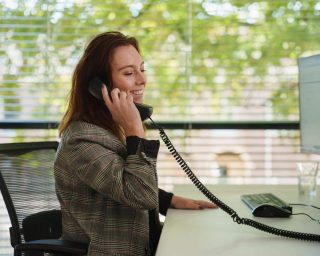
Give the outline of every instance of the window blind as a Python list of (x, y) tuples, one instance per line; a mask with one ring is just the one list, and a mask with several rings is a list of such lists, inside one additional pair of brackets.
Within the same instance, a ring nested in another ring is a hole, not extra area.
[(298, 120), (297, 91), (297, 57), (318, 53), (320, 5), (317, 1), (208, 1), (149, 1), (145, 0), (107, 1), (72, 0), (68, 1), (52, 0), (50, 1), (0, 1), (1, 17), (0, 32), (1, 36), (0, 57), (1, 68), (0, 77), (1, 88), (0, 113), (0, 120), (48, 120), (59, 121), (65, 108), (65, 100), (70, 86), (71, 74), (87, 41), (96, 34), (110, 30), (119, 30), (126, 34), (136, 36), (140, 42), (143, 55), (147, 65), (148, 87), (145, 97), (145, 102), (155, 107), (154, 117), (158, 120), (203, 120), (207, 121), (228, 120)]

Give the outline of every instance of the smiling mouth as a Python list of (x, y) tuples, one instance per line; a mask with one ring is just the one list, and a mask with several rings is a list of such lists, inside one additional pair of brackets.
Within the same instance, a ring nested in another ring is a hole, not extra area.
[(133, 90), (135, 91), (131, 91), (132, 95), (139, 95), (137, 96), (142, 95), (143, 95), (144, 90)]

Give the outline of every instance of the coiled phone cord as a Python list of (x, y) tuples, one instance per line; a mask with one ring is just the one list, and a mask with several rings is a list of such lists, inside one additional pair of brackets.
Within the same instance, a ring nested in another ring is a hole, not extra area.
[(172, 155), (189, 178), (197, 188), (201, 192), (212, 202), (216, 204), (220, 208), (224, 211), (229, 214), (236, 223), (251, 226), (259, 230), (279, 236), (297, 239), (311, 241), (316, 241), (320, 242), (320, 235), (315, 234), (284, 230), (269, 226), (248, 218), (242, 218), (230, 207), (224, 203), (207, 189), (205, 185), (199, 180), (188, 165), (180, 155), (173, 145), (169, 138), (166, 134), (163, 128), (159, 126), (149, 117), (153, 125), (158, 128), (161, 138)]

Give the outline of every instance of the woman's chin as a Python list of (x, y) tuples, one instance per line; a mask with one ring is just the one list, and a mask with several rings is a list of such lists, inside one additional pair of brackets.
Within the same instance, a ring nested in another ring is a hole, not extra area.
[(132, 100), (136, 103), (143, 104), (143, 97), (134, 97), (134, 100)]

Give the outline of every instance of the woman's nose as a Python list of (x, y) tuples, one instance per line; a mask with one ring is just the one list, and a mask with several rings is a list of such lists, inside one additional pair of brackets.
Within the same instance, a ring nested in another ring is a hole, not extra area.
[(144, 73), (145, 72), (139, 71), (137, 71), (136, 74), (136, 83), (140, 85), (141, 84), (145, 84), (146, 82), (146, 77)]

